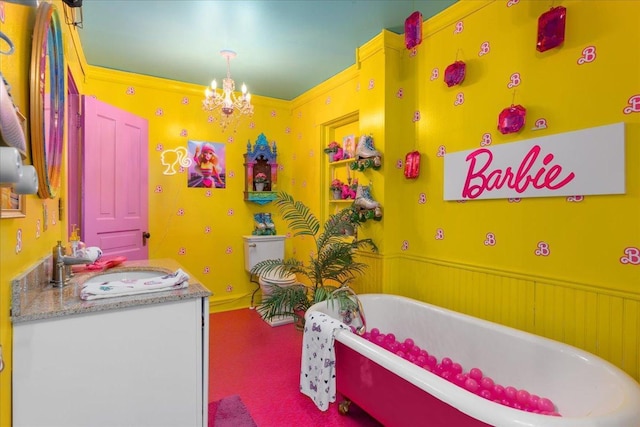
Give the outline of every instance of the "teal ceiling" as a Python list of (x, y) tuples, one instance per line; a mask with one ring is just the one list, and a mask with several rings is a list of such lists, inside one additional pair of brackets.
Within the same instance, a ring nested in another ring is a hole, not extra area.
[(425, 20), (452, 5), (456, 0), (407, 1), (297, 0), (262, 1), (118, 0), (83, 0), (83, 26), (79, 33), (87, 62), (92, 65), (185, 82), (206, 86), (215, 77), (219, 83), (226, 74), (226, 63), (219, 53), (223, 48), (237, 51), (237, 57), (231, 61), (231, 74), (238, 87), (244, 80), (252, 94), (288, 100), (292, 99), (354, 64), (356, 49), (386, 29), (400, 34), (404, 33), (404, 21), (414, 10), (419, 10)]

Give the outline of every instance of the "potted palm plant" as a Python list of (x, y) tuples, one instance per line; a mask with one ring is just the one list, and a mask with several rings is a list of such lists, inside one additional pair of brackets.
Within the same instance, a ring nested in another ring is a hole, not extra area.
[(283, 218), (288, 224), (295, 236), (310, 236), (315, 242), (315, 251), (306, 262), (293, 257), (286, 259), (271, 259), (258, 262), (250, 272), (258, 276), (271, 272), (283, 277), (294, 273), (300, 282), (290, 286), (273, 285), (271, 294), (266, 297), (256, 309), (267, 321), (279, 316), (292, 316), (301, 323), (304, 318), (304, 312), (312, 305), (320, 301), (334, 300), (339, 303), (341, 309), (350, 308), (354, 303), (347, 292), (337, 291), (358, 275), (362, 274), (368, 266), (355, 260), (356, 251), (366, 249), (377, 253), (377, 247), (371, 239), (357, 239), (357, 232), (351, 237), (345, 236), (345, 230), (356, 230), (359, 224), (350, 207), (331, 215), (322, 226), (317, 218), (306, 205), (284, 192), (279, 192), (275, 202)]

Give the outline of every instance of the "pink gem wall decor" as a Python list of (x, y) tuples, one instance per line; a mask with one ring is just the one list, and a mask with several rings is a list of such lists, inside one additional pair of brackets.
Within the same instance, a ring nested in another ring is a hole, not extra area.
[(405, 178), (410, 179), (414, 179), (418, 178), (420, 169), (420, 154), (417, 150), (407, 153), (405, 159), (404, 170), (404, 174)]
[(414, 11), (405, 21), (405, 44), (406, 48), (410, 50), (419, 45), (422, 41), (422, 14), (418, 11)]
[(503, 109), (499, 115), (498, 122), (498, 130), (503, 134), (517, 133), (525, 124), (526, 109), (520, 105), (511, 105), (510, 107)]
[(448, 66), (445, 70), (444, 80), (448, 87), (458, 85), (463, 82), (466, 74), (466, 64), (462, 61), (455, 61), (454, 63)]
[(565, 36), (566, 12), (566, 7), (558, 6), (549, 10), (541, 15), (538, 20), (537, 51), (542, 52), (557, 47), (563, 43)]

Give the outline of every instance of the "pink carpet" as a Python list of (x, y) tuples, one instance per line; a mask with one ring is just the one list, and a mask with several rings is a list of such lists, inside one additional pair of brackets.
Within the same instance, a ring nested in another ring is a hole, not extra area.
[(214, 402), (209, 403), (208, 412), (208, 427), (257, 427), (247, 409), (241, 399), (239, 395), (233, 395)]
[(261, 319), (255, 310), (242, 309), (210, 315), (210, 332), (209, 401), (216, 401), (228, 396), (239, 395), (255, 423), (260, 427), (380, 427), (381, 425), (358, 407), (352, 404), (348, 415), (340, 415), (337, 408), (340, 398), (325, 412), (319, 410), (310, 398), (299, 392), (299, 376), (301, 360), (302, 332), (296, 330), (292, 324), (275, 327), (271, 327)]

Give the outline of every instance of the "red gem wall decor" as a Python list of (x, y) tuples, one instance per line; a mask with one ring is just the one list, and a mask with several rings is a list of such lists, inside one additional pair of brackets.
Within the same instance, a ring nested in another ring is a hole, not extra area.
[(542, 52), (557, 47), (563, 43), (565, 36), (566, 12), (566, 7), (558, 6), (549, 10), (541, 15), (538, 20), (537, 51)]
[(405, 158), (404, 171), (404, 176), (408, 179), (414, 179), (418, 178), (419, 174), (420, 166), (420, 154), (417, 150), (407, 153)]
[(414, 11), (405, 21), (405, 44), (406, 48), (410, 50), (419, 45), (422, 41), (422, 14), (418, 11)]
[(511, 105), (510, 107), (503, 109), (499, 115), (498, 122), (498, 130), (503, 134), (517, 133), (525, 124), (526, 109), (520, 105)]
[(464, 80), (466, 73), (466, 64), (462, 61), (455, 61), (454, 63), (448, 66), (445, 70), (444, 80), (448, 87), (460, 84)]

